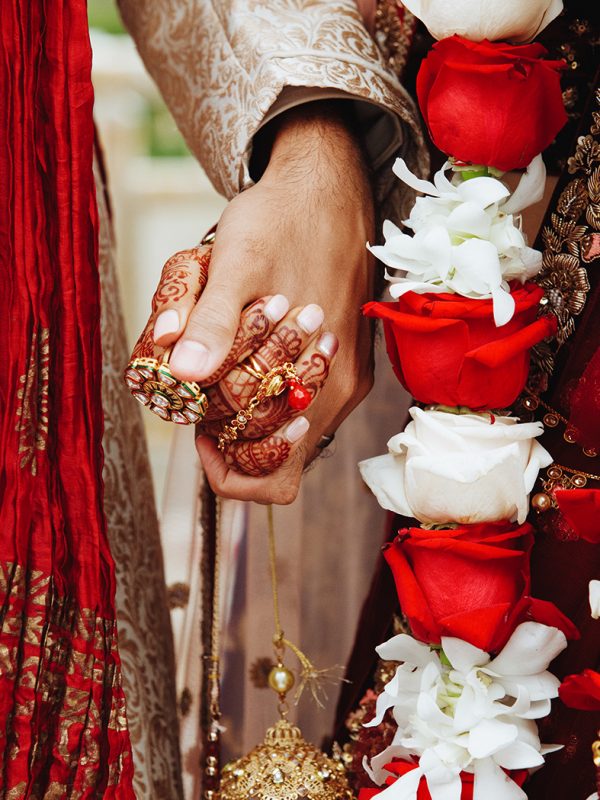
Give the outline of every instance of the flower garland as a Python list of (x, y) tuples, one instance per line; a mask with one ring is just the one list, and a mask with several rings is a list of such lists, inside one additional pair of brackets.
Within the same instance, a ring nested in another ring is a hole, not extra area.
[[(431, 181), (421, 180), (398, 158), (393, 172), (404, 183), (421, 194), (401, 228), (386, 220), (383, 229), (385, 244), (368, 247), (384, 263), (392, 301), (367, 303), (364, 313), (383, 321), (387, 350), (397, 377), (421, 406), (411, 407), (408, 427), (388, 441), (388, 453), (359, 464), (362, 476), (383, 508), (418, 520), (422, 526), (401, 530), (385, 553), (412, 636), (402, 633), (376, 648), (382, 658), (400, 664), (376, 701), (375, 717), (365, 726), (377, 726), (394, 718), (395, 732), (391, 744), (364, 765), (371, 779), (383, 789), (361, 790), (360, 800), (374, 796), (399, 800), (514, 800), (527, 797), (522, 787), (530, 770), (542, 767), (546, 753), (560, 748), (540, 742), (536, 721), (548, 715), (554, 697), (580, 708), (600, 708), (600, 676), (590, 670), (561, 682), (547, 671), (549, 664), (579, 632), (554, 605), (530, 596), (530, 564), (533, 530), (526, 522), (531, 492), (540, 470), (552, 464), (552, 457), (536, 440), (543, 430), (541, 423), (522, 423), (502, 410), (512, 406), (527, 384), (531, 349), (556, 333), (556, 318), (543, 302), (544, 290), (532, 281), (542, 268), (542, 254), (526, 245), (519, 212), (543, 198), (546, 171), (540, 155), (566, 121), (559, 81), (564, 62), (547, 60), (543, 46), (495, 41), (528, 42), (563, 9), (560, 0), (449, 3), (444, 0), (403, 0), (439, 40), (422, 63), (416, 82), (419, 105), (433, 142), (449, 159)], [(505, 171), (525, 169), (514, 193), (500, 180)], [(599, 586), (589, 586), (592, 613), (600, 613)]]

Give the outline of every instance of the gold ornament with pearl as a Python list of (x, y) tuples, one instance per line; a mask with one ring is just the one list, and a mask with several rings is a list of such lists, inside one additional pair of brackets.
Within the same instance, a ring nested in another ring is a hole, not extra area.
[(220, 800), (352, 800), (353, 796), (348, 784), (343, 764), (330, 758), (304, 739), (299, 728), (282, 718), (267, 730), (264, 741), (244, 757), (225, 766), (222, 772)]

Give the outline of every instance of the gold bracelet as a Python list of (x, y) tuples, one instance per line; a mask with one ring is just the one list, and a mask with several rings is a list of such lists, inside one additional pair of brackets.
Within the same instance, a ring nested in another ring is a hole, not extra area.
[(250, 421), (257, 406), (267, 398), (280, 395), (286, 389), (289, 382), (299, 382), (295, 366), (290, 361), (285, 363), (270, 370), (266, 375), (258, 374), (261, 379), (261, 383), (255, 395), (251, 398), (247, 407), (239, 411), (231, 421), (225, 424), (222, 431), (218, 437), (218, 448), (222, 453), (226, 446), (236, 440)]

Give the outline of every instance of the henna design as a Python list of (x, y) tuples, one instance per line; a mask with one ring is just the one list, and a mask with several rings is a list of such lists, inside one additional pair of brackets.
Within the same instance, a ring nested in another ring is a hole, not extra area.
[(301, 334), (296, 327), (288, 325), (282, 325), (274, 331), (264, 344), (254, 355), (254, 357), (257, 363), (265, 373), (278, 365), (288, 361), (294, 361), (298, 356), (301, 351), (303, 344), (303, 339)]
[(155, 315), (159, 307), (168, 303), (180, 301), (190, 290), (190, 284), (194, 276), (194, 270), (190, 269), (190, 262), (196, 262), (200, 268), (193, 300), (197, 301), (208, 279), (208, 267), (210, 259), (210, 249), (204, 248), (195, 248), (188, 250), (180, 251), (170, 258), (163, 267), (158, 287), (152, 299), (152, 311)]
[[(230, 392), (225, 393), (223, 387), (224, 380), (208, 389), (207, 388), (206, 393), (209, 404), (205, 419), (206, 422), (228, 419), (235, 412), (232, 408), (230, 400), (231, 396)], [(239, 400), (241, 408), (246, 406), (258, 387), (259, 383), (257, 380), (250, 378), (254, 382), (253, 387), (247, 388), (247, 397), (242, 397), (240, 392)]]
[(167, 272), (163, 271), (159, 285), (152, 299), (152, 312), (156, 314), (159, 307), (168, 303), (169, 301), (176, 302), (182, 299), (188, 292), (190, 288), (189, 283), (192, 274), (190, 270), (182, 268), (172, 268)]
[[(206, 418), (208, 421), (230, 416), (239, 410), (245, 408), (252, 397), (257, 391), (260, 381), (241, 368), (234, 368), (215, 385), (209, 388), (206, 393), (209, 403), (209, 407)], [(300, 351), (303, 343), (302, 337), (296, 328), (288, 325), (283, 325), (274, 332), (254, 355), (257, 363), (265, 373), (281, 363), (294, 360)], [(261, 436), (265, 435), (264, 431)]]
[(195, 429), (195, 436), (209, 436), (215, 439), (217, 439), (223, 428), (223, 423), (221, 420), (217, 421), (207, 421), (205, 416), (202, 421), (196, 424)]
[(318, 351), (313, 351), (310, 356), (304, 359), (296, 365), (298, 374), (305, 386), (311, 393), (313, 399), (323, 386), (329, 374), (331, 362), (330, 358), (326, 356)]
[(200, 246), (195, 248), (178, 252), (167, 261), (163, 268), (159, 285), (152, 299), (152, 312), (149, 319), (132, 352), (131, 359), (143, 357), (161, 358), (166, 348), (156, 346), (153, 339), (154, 323), (158, 309), (169, 302), (180, 301), (190, 289), (190, 284), (194, 277), (194, 272), (189, 267), (191, 261), (195, 261), (200, 267), (194, 299), (197, 300), (208, 279), (208, 270), (212, 248), (207, 246)]
[(245, 358), (259, 348), (271, 331), (272, 324), (264, 313), (265, 300), (261, 298), (242, 312), (241, 321), (229, 354), (221, 366), (204, 382), (204, 386), (211, 386), (217, 383)]
[[(244, 431), (240, 441), (259, 440), (281, 427), (298, 413), (288, 406), (286, 394), (267, 399), (258, 406)], [(310, 393), (312, 402), (323, 387), (328, 376), (330, 368), (330, 359), (318, 351), (312, 351), (297, 363), (298, 375)], [(228, 405), (228, 400), (221, 395), (220, 384), (211, 390), (210, 396), (214, 405), (208, 412), (201, 425), (200, 430), (205, 434), (216, 438), (222, 430), (223, 419), (231, 416), (231, 410), (225, 411)], [(257, 380), (248, 401), (258, 385)]]
[(282, 435), (278, 434), (259, 441), (240, 441), (229, 447), (225, 454), (225, 460), (228, 466), (238, 472), (257, 477), (262, 477), (270, 474), (280, 467), (288, 458), (291, 448), (290, 444)]
[[(144, 330), (135, 345), (131, 356), (131, 360), (144, 357), (147, 358), (155, 358), (157, 349), (153, 337), (154, 317), (151, 316)], [(161, 347), (161, 352), (165, 352), (164, 351)]]

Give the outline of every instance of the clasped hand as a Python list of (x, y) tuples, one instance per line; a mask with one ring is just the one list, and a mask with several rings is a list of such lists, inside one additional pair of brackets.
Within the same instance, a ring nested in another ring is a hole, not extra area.
[[(361, 305), (371, 296), (372, 264), (364, 243), (372, 236), (373, 215), (371, 191), (360, 148), (341, 118), (316, 106), (309, 114), (290, 113), (278, 128), (267, 167), (260, 181), (231, 201), (220, 219), (208, 269), (208, 249), (202, 246), (176, 254), (165, 265), (154, 300), (150, 327), (156, 345), (174, 346), (169, 365), (177, 378), (200, 382), (209, 399), (209, 411), (197, 430), (197, 447), (209, 485), (222, 497), (283, 504), (292, 502), (297, 495), (304, 467), (318, 454), (317, 444), (323, 435), (331, 435), (372, 386), (372, 337), (370, 325), (361, 315)], [(238, 439), (220, 452), (215, 441), (225, 422), (246, 406), (260, 385), (260, 379), (241, 365), (250, 355), (263, 374), (288, 360), (293, 363), (312, 400), (306, 411), (296, 412), (288, 405), (285, 393), (262, 401)]]

